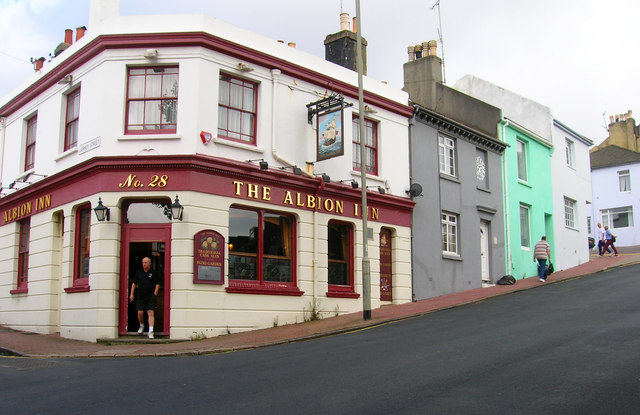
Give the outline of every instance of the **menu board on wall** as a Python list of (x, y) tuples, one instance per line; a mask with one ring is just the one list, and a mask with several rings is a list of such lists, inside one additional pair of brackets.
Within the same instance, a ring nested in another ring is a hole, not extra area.
[(221, 234), (213, 230), (203, 230), (195, 234), (194, 239), (194, 283), (224, 284), (224, 259), (225, 239)]

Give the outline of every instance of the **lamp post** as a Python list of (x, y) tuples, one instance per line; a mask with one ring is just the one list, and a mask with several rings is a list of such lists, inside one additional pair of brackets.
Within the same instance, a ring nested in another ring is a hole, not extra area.
[(362, 19), (360, 9), (360, 0), (356, 0), (356, 14), (358, 22), (358, 26), (356, 30), (356, 38), (357, 42), (356, 49), (358, 80), (359, 121), (360, 153), (361, 186), (362, 220), (363, 253), (362, 262), (363, 305), (363, 320), (371, 320), (371, 297), (370, 274), (370, 262), (368, 254), (368, 230), (367, 217), (368, 213), (367, 200), (365, 144), (365, 134), (364, 115), (365, 111), (363, 99), (363, 69), (362, 46)]

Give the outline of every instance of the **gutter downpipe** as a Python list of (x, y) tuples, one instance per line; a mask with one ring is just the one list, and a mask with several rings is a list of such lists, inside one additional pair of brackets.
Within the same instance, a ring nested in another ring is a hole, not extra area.
[[(295, 164), (279, 156), (277, 149), (277, 92), (281, 70), (275, 68), (271, 69), (272, 83), (272, 98), (271, 137), (271, 152), (274, 159), (279, 162), (287, 166), (295, 166)], [(313, 277), (312, 290), (313, 303), (312, 308), (316, 303), (316, 290), (318, 266), (318, 233), (317, 229), (318, 225), (318, 215), (317, 210), (314, 210), (313, 217), (313, 268), (312, 273)], [(304, 176), (314, 178), (316, 177), (303, 170), (302, 172)], [(324, 182), (320, 181), (322, 189), (324, 186)]]
[[(511, 249), (510, 226), (510, 215), (508, 191), (508, 181), (507, 158), (507, 152), (506, 149), (503, 153), (503, 192), (504, 196), (505, 218), (505, 233), (507, 264), (507, 275), (511, 275), (512, 271)], [(506, 126), (511, 124), (509, 120), (505, 120), (501, 127), (502, 129), (502, 139), (506, 144)]]
[(6, 130), (6, 117), (0, 117), (0, 185), (2, 182), (3, 175), (4, 153), (4, 149)]

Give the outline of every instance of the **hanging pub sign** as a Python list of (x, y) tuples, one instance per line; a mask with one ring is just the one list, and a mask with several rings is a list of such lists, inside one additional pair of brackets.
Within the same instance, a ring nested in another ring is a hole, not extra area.
[(341, 107), (340, 109), (318, 115), (317, 142), (317, 160), (319, 161), (342, 155), (344, 154), (343, 125), (343, 112)]
[(308, 122), (311, 124), (314, 115), (318, 115), (317, 126), (317, 161), (325, 160), (334, 157), (344, 155), (343, 124), (343, 109), (351, 106), (354, 104), (344, 102), (344, 97), (340, 94), (331, 93), (331, 95), (318, 101), (307, 104), (308, 114)]
[(224, 260), (225, 238), (219, 233), (212, 230), (203, 230), (195, 234), (194, 239), (194, 283), (224, 284)]

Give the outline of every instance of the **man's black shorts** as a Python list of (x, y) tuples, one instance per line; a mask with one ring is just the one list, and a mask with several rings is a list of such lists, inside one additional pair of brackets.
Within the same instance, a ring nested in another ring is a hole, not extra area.
[(136, 310), (141, 311), (151, 310), (155, 310), (156, 308), (156, 296), (152, 294), (146, 297), (136, 296)]

